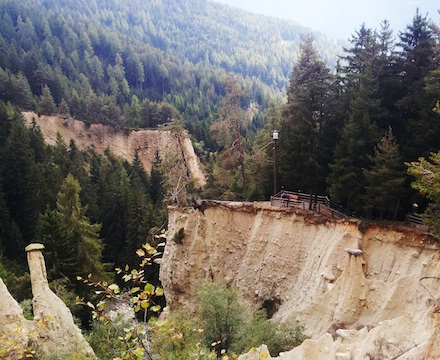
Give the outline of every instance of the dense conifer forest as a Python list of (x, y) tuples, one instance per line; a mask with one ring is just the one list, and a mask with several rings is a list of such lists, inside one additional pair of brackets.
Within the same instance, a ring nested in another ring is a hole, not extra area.
[(20, 110), (32, 110), (41, 114), (71, 116), (87, 123), (103, 123), (119, 128), (153, 128), (173, 121), (189, 131), (195, 148), (205, 165), (207, 184), (203, 190), (194, 186), (195, 197), (237, 200), (267, 200), (274, 189), (272, 130), (279, 130), (277, 173), (278, 187), (318, 194), (329, 194), (332, 200), (357, 215), (381, 219), (401, 219), (416, 200), (422, 208), (426, 203), (411, 188), (405, 164), (440, 150), (440, 119), (438, 105), (440, 94), (440, 33), (438, 17), (432, 20), (416, 11), (406, 28), (394, 33), (386, 20), (378, 30), (359, 25), (344, 48), (294, 23), (252, 14), (205, 0), (173, 1), (0, 0), (0, 226), (0, 274), (18, 300), (29, 296), (23, 248), (30, 242), (37, 241), (46, 245), (49, 281), (62, 281), (68, 292), (84, 292), (74, 277), (92, 272), (106, 279), (112, 267), (134, 262), (132, 255), (138, 247), (165, 228), (166, 220), (163, 173), (159, 156), (150, 175), (145, 172), (138, 158), (130, 165), (108, 153), (104, 156), (79, 152), (73, 141), (67, 147), (60, 138), (56, 146), (47, 146), (37, 125), (25, 127)]

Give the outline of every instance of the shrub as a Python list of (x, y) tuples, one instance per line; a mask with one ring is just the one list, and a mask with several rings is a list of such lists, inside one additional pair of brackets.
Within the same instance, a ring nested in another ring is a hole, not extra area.
[(213, 345), (217, 355), (221, 355), (223, 349), (227, 352), (237, 353), (238, 354), (246, 352), (251, 348), (266, 344), (272, 354), (277, 354), (282, 351), (286, 351), (301, 344), (304, 339), (304, 326), (300, 325), (295, 326), (284, 324), (277, 324), (267, 319), (266, 311), (262, 309), (252, 314), (247, 311), (240, 301), (239, 295), (236, 289), (223, 287), (214, 283), (209, 283), (201, 286), (197, 294), (199, 305), (200, 327), (204, 329), (203, 337), (205, 342), (205, 346)]
[(163, 360), (173, 360), (177, 359), (196, 360), (213, 359), (209, 347), (203, 345), (203, 329), (199, 328), (198, 322), (194, 318), (190, 318), (187, 314), (180, 311), (176, 311), (167, 315), (166, 319), (157, 321), (152, 328), (151, 341), (152, 352), (156, 358)]
[(119, 340), (126, 335), (123, 329), (133, 325), (128, 322), (117, 317), (115, 320), (102, 321), (94, 320), (91, 325), (91, 330), (86, 337), (87, 340), (94, 351), (98, 359), (112, 359), (120, 355), (125, 349), (125, 344)]
[(185, 233), (184, 228), (180, 228), (179, 231), (178, 231), (173, 235), (172, 240), (173, 241), (177, 244), (182, 244), (182, 242), (185, 236)]
[(198, 309), (201, 320), (201, 326), (204, 330), (203, 334), (205, 341), (205, 345), (209, 346), (211, 345), (219, 356), (228, 351), (238, 338), (240, 326), (244, 323), (244, 308), (239, 305), (238, 298), (238, 292), (232, 288), (227, 288), (214, 283), (205, 283), (199, 289), (197, 293), (198, 303)]

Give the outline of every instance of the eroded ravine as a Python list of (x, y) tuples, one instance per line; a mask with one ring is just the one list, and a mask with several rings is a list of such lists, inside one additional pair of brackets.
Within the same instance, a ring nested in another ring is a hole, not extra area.
[[(192, 306), (192, 297), (200, 283), (209, 279), (237, 286), (249, 303), (256, 307), (269, 303), (275, 306), (274, 320), (304, 324), (311, 339), (298, 348), (284, 355), (283, 359), (331, 359), (335, 358), (362, 359), (368, 358), (431, 359), (440, 358), (438, 347), (438, 315), (435, 310), (440, 288), (440, 264), (437, 246), (433, 238), (414, 229), (396, 225), (359, 227), (356, 221), (334, 221), (306, 211), (275, 209), (260, 203), (222, 203), (204, 203), (203, 209), (189, 209), (169, 208), (169, 238), (183, 227), (186, 234), (181, 245), (168, 240), (164, 256), (161, 275), (168, 303), (171, 307)], [(362, 254), (350, 255), (350, 249), (362, 249)]]

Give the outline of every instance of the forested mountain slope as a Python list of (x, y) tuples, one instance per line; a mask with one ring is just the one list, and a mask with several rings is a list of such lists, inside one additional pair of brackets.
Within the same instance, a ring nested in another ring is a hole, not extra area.
[[(301, 35), (311, 31), (293, 23), (252, 14), (206, 0), (174, 1), (79, 1), (69, 0), (47, 1), (13, 1), (5, 0), (0, 2), (0, 99), (10, 101), (27, 110), (36, 110), (38, 100), (47, 85), (55, 104), (37, 110), (50, 114), (58, 110), (90, 123), (99, 122), (121, 126), (152, 127), (181, 115), (188, 129), (200, 140), (210, 143), (208, 127), (215, 117), (217, 107), (225, 91), (224, 79), (226, 72), (233, 72), (244, 91), (241, 100), (242, 107), (256, 102), (263, 110), (269, 96), (278, 96), (286, 89), (293, 62), (297, 57)], [(331, 65), (335, 64), (335, 46), (327, 41), (323, 35), (317, 35), (316, 44)]]

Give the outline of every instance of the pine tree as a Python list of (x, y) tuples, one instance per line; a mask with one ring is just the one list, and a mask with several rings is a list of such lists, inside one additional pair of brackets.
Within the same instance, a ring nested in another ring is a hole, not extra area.
[(24, 76), (21, 72), (15, 77), (15, 81), (13, 81), (13, 89), (14, 93), (13, 98), (14, 103), (18, 105), (21, 109), (28, 110), (33, 110), (34, 103), (33, 96), (28, 80), (25, 75)]
[(40, 99), (39, 110), (41, 114), (46, 115), (52, 115), (56, 113), (56, 106), (50, 90), (48, 86), (46, 84), (43, 89), (43, 91), (42, 95)]
[[(81, 190), (79, 182), (69, 173), (59, 191), (57, 197), (56, 210), (57, 214), (47, 214), (47, 218), (52, 219), (52, 225), (56, 225), (57, 221), (59, 226), (54, 226), (61, 240), (59, 244), (59, 251), (57, 254), (60, 272), (72, 279), (79, 275), (92, 273), (99, 278), (107, 278), (102, 261), (101, 263), (103, 247), (102, 240), (98, 237), (102, 225), (96, 224), (91, 224), (88, 218), (84, 215), (86, 210), (81, 204), (79, 196)], [(56, 234), (52, 233), (45, 236), (50, 236), (54, 237)]]
[(366, 187), (365, 208), (369, 213), (373, 210), (378, 210), (380, 219), (386, 217), (390, 219), (395, 219), (404, 190), (405, 174), (402, 160), (400, 154), (398, 145), (390, 127), (376, 147), (374, 151), (374, 155), (370, 157), (372, 165), (369, 169), (365, 169), (364, 173), (366, 180)]
[(368, 111), (370, 99), (366, 94), (362, 87), (357, 95), (360, 96), (352, 101), (350, 118), (343, 128), (340, 141), (335, 148), (334, 155), (334, 162), (330, 164), (331, 172), (329, 176), (329, 193), (332, 200), (344, 205), (349, 210), (359, 212), (363, 207), (363, 202), (365, 191), (365, 178), (362, 170), (370, 165), (370, 158), (367, 156), (372, 153), (374, 145), (377, 141), (377, 128), (370, 120)]
[(415, 160), (421, 156), (428, 156), (430, 152), (437, 151), (439, 146), (438, 137), (440, 130), (440, 125), (436, 115), (431, 111), (439, 94), (431, 94), (428, 98), (426, 90), (426, 80), (433, 68), (435, 42), (427, 18), (417, 11), (412, 23), (401, 33), (399, 46), (401, 47), (397, 64), (397, 68), (400, 74), (401, 85), (401, 96), (397, 103), (400, 118), (404, 120), (406, 126), (399, 142), (402, 146), (403, 153), (406, 160)]
[(123, 251), (126, 238), (126, 225), (128, 197), (130, 186), (129, 178), (126, 170), (114, 156), (107, 152), (106, 158), (103, 158), (98, 170), (94, 170), (94, 180), (97, 186), (98, 191), (97, 196), (102, 224), (101, 236), (105, 239), (106, 245), (104, 252), (105, 261), (110, 262), (114, 262), (116, 265), (123, 266), (120, 255)]
[(427, 208), (422, 215), (423, 220), (430, 228), (430, 232), (440, 237), (440, 193), (438, 189), (440, 188), (440, 152), (432, 153), (429, 159), (421, 158), (416, 162), (406, 163), (408, 167), (408, 173), (416, 179), (411, 185), (416, 190), (430, 201)]
[(132, 255), (147, 241), (149, 232), (152, 226), (152, 216), (153, 210), (151, 201), (148, 196), (142, 188), (136, 187), (131, 190), (128, 200), (127, 214), (126, 241), (124, 247), (124, 260), (131, 266), (136, 265), (137, 261), (136, 257)]
[(164, 196), (164, 190), (162, 185), (163, 181), (163, 175), (161, 171), (161, 161), (158, 150), (156, 152), (155, 157), (152, 168), (150, 176), (150, 180), (151, 184), (150, 189), (150, 196), (152, 201), (156, 208), (161, 206)]
[(69, 117), (70, 115), (70, 110), (67, 102), (63, 97), (60, 103), (58, 110), (59, 114), (64, 116)]
[(328, 128), (332, 115), (332, 111), (330, 107), (330, 100), (333, 78), (329, 70), (323, 61), (318, 58), (317, 52), (313, 45), (313, 37), (308, 37), (302, 42), (300, 57), (293, 69), (288, 92), (288, 99), (281, 126), (280, 139), (280, 171), (283, 185), (290, 189), (308, 191), (315, 193), (324, 191), (328, 157), (329, 150), (324, 147)]
[(345, 49), (346, 55), (344, 59), (347, 63), (342, 69), (344, 84), (344, 89), (348, 96), (346, 100), (348, 104), (347, 111), (348, 119), (341, 131), (341, 137), (334, 150), (334, 160), (330, 166), (331, 172), (328, 178), (329, 192), (332, 200), (344, 205), (351, 211), (357, 212), (362, 211), (366, 184), (363, 169), (368, 168), (371, 161), (369, 156), (373, 153), (374, 146), (378, 141), (378, 131), (377, 124), (385, 116), (386, 112), (382, 105), (379, 95), (379, 56), (381, 47), (378, 43), (376, 33), (362, 25), (351, 40), (352, 45), (351, 49)]
[[(37, 167), (35, 161), (35, 154), (32, 148), (28, 129), (24, 125), (23, 118), (16, 118), (13, 124), (9, 135), (2, 150), (1, 159), (1, 163), (3, 178), (3, 187), (10, 213), (11, 220), (15, 222), (22, 233), (23, 239), (26, 243), (32, 241), (34, 233), (34, 229), (37, 219), (39, 209), (36, 195), (35, 181), (37, 177)], [(22, 253), (22, 244), (10, 244), (10, 248), (14, 250), (18, 254)]]
[(1, 176), (0, 178), (0, 256), (2, 255), (5, 249), (6, 245), (10, 238), (11, 224), (10, 219), (9, 212), (3, 190), (3, 186)]

